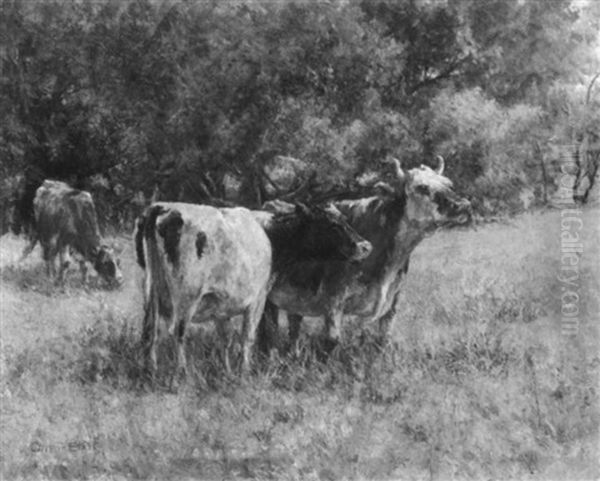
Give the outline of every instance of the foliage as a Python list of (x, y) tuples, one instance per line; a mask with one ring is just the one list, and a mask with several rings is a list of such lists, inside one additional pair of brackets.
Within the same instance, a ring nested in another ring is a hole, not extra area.
[(527, 161), (532, 158), (532, 140), (529, 134), (536, 126), (541, 116), (541, 109), (527, 104), (519, 104), (503, 108), (494, 100), (486, 97), (479, 88), (458, 92), (442, 91), (431, 103), (431, 119), (430, 136), (435, 139), (439, 149), (448, 152), (450, 178), (456, 178), (461, 189), (471, 195), (480, 211), (494, 211), (492, 202), (509, 202), (513, 199), (518, 199), (519, 192), (526, 186), (539, 184), (539, 166)]
[[(84, 2), (10, 0), (3, 3), (0, 15), (1, 104), (3, 116), (0, 138), (1, 171), (6, 177), (24, 173), (29, 198), (43, 177), (56, 177), (93, 190), (92, 175), (106, 176), (110, 192), (103, 211), (116, 219), (144, 193), (147, 199), (157, 186), (163, 199), (211, 202), (225, 197), (227, 177), (240, 180), (241, 188), (228, 200), (254, 206), (269, 197), (263, 166), (277, 154), (299, 157), (319, 177), (300, 196), (350, 185), (353, 177), (391, 153), (409, 164), (428, 162), (436, 152), (451, 157), (461, 184), (479, 185), (477, 195), (485, 197), (491, 184), (493, 200), (509, 201), (519, 190), (505, 188), (515, 180), (533, 187), (540, 179), (528, 165), (540, 163), (524, 138), (528, 136), (544, 146), (552, 135), (552, 125), (565, 119), (551, 108), (550, 98), (559, 84), (571, 93), (583, 74), (590, 75), (599, 17), (595, 2), (576, 4), (567, 0), (514, 2), (509, 0), (440, 2), (424, 0), (350, 0), (311, 4), (291, 1), (197, 2), (144, 0)], [(474, 113), (468, 95), (477, 95), (476, 101), (495, 119), (485, 129), (487, 133), (505, 115), (504, 136), (476, 140), (465, 129), (452, 132), (439, 124), (449, 113), (435, 109), (454, 104), (453, 120)], [(541, 110), (544, 121), (537, 124), (528, 117)], [(519, 131), (523, 135), (516, 146), (511, 145)], [(519, 104), (527, 119), (514, 110)]]

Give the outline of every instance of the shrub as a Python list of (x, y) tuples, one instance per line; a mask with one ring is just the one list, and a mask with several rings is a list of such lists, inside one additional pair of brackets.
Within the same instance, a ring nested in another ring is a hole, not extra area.
[(532, 146), (530, 134), (539, 120), (541, 112), (539, 108), (521, 104), (510, 107), (503, 107), (488, 97), (479, 89), (466, 90), (458, 92), (448, 89), (443, 91), (433, 99), (430, 109), (431, 121), (431, 131), (429, 135), (437, 145), (437, 150), (442, 153), (446, 153), (449, 176), (456, 180), (458, 189), (473, 197), (475, 206), (480, 213), (489, 214), (510, 210), (514, 211), (520, 203), (519, 195), (525, 186), (533, 184), (540, 174), (538, 166), (532, 165)]

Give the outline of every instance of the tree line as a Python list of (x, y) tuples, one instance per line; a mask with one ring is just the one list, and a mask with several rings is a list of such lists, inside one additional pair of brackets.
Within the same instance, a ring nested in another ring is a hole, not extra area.
[(5, 206), (16, 204), (15, 217), (27, 223), (34, 191), (45, 177), (61, 179), (94, 192), (104, 221), (123, 222), (123, 213), (133, 211), (155, 192), (166, 200), (257, 205), (274, 196), (306, 201), (355, 190), (358, 177), (378, 168), (381, 160), (391, 154), (409, 167), (432, 161), (438, 153), (445, 156), (448, 174), (482, 215), (518, 210), (526, 191), (538, 202), (545, 202), (555, 189), (565, 151), (581, 164), (599, 157), (600, 95), (591, 80), (600, 68), (597, 53), (600, 8), (597, 1), (493, 0), (333, 0), (318, 2), (282, 0), (195, 0), (97, 0), (5, 0), (0, 8), (0, 106), (3, 120), (0, 130), (1, 199)]

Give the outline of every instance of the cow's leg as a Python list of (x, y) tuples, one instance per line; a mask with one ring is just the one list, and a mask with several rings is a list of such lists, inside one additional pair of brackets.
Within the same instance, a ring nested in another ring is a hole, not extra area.
[(399, 295), (398, 291), (394, 296), (390, 309), (384, 314), (380, 317), (379, 322), (379, 341), (383, 347), (386, 343), (389, 336), (390, 325), (394, 318), (396, 314), (396, 306)]
[(66, 246), (64, 247), (59, 249), (58, 255), (59, 261), (59, 269), (58, 280), (60, 284), (62, 284), (64, 280), (64, 273), (68, 266), (67, 255), (66, 249), (68, 248)]
[(49, 245), (43, 245), (42, 255), (44, 260), (46, 264), (46, 270), (48, 278), (55, 279), (56, 275), (56, 268), (55, 264), (57, 252), (55, 246)]
[(294, 343), (298, 340), (300, 333), (303, 316), (297, 314), (287, 313), (288, 321), (288, 334), (290, 343)]
[(87, 280), (88, 274), (87, 266), (85, 258), (83, 258), (78, 261), (81, 274), (82, 284), (85, 285), (87, 284)]
[(42, 257), (43, 257), (46, 267), (46, 273), (49, 279), (53, 278), (54, 269), (53, 268), (53, 260), (47, 247), (43, 247)]
[(181, 299), (172, 299), (172, 315), (170, 332), (174, 338), (177, 360), (176, 377), (184, 379), (187, 374), (187, 362), (185, 352), (185, 345), (186, 323), (192, 317), (193, 312), (190, 306), (194, 304), (183, 298)]
[(49, 261), (50, 257), (50, 254), (49, 247), (45, 242), (41, 242), (40, 244), (41, 246), (41, 250), (42, 258), (46, 266), (46, 273), (49, 278), (51, 274)]
[(264, 297), (251, 306), (245, 311), (243, 316), (242, 339), (242, 367), (241, 365), (242, 374), (248, 373), (250, 368), (252, 352), (259, 323), (264, 311), (266, 296)]
[(157, 357), (156, 346), (158, 335), (158, 297), (156, 293), (152, 292), (147, 297), (145, 304), (145, 308), (142, 332), (142, 345), (146, 370), (153, 382), (157, 369)]
[(217, 332), (219, 338), (219, 342), (222, 359), (222, 361), (225, 367), (227, 374), (231, 374), (230, 355), (230, 351), (232, 343), (231, 326), (228, 320), (222, 319), (215, 320)]
[(298, 355), (299, 347), (299, 340), (301, 327), (303, 316), (297, 314), (287, 313), (288, 325), (288, 353), (292, 348)]
[(229, 325), (229, 321), (225, 321), (224, 325), (225, 329), (224, 328), (223, 349), (223, 359), (226, 371), (229, 376), (232, 372), (230, 358), (231, 350), (233, 343), (233, 334), (231, 331), (231, 326)]
[(185, 352), (185, 319), (180, 319), (175, 326), (175, 337), (177, 357), (177, 373), (179, 377), (185, 378), (187, 371), (187, 362)]
[(334, 342), (338, 342), (341, 336), (341, 325), (342, 321), (343, 313), (341, 309), (337, 309), (329, 313), (325, 317), (325, 330), (326, 338)]
[(329, 313), (325, 315), (325, 331), (324, 348), (326, 352), (330, 353), (340, 343), (341, 338), (343, 311), (341, 308), (331, 309)]
[(257, 330), (257, 340), (259, 352), (265, 356), (269, 356), (271, 349), (279, 347), (278, 308), (271, 302), (268, 299), (265, 304), (265, 308)]

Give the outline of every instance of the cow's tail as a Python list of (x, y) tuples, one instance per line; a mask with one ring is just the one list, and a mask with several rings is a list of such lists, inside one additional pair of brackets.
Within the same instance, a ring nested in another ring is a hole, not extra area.
[(139, 216), (136, 222), (135, 236), (135, 245), (136, 259), (138, 264), (142, 269), (146, 268), (145, 256), (144, 247), (144, 232), (146, 221), (146, 211), (143, 214)]
[(33, 228), (28, 236), (27, 244), (24, 248), (19, 259), (19, 263), (20, 262), (24, 261), (34, 249), (39, 239), (38, 238), (37, 231)]
[(20, 262), (24, 261), (31, 253), (34, 249), (39, 240), (39, 233), (40, 231), (38, 225), (35, 204), (35, 199), (32, 199), (31, 204), (31, 213), (27, 215), (27, 219), (21, 215), (21, 220), (25, 219), (27, 221), (21, 225), (20, 223), (12, 230), (17, 236), (22, 231), (23, 231), (27, 240), (27, 244), (22, 251), (19, 261)]
[(158, 316), (170, 317), (172, 306), (170, 299), (170, 291), (166, 276), (165, 266), (161, 259), (158, 245), (156, 223), (158, 216), (167, 211), (161, 206), (155, 205), (149, 207), (138, 219), (135, 240), (137, 262), (145, 270), (144, 303), (144, 316), (142, 332), (142, 345), (147, 346), (153, 343), (156, 330), (155, 322), (158, 322)]

